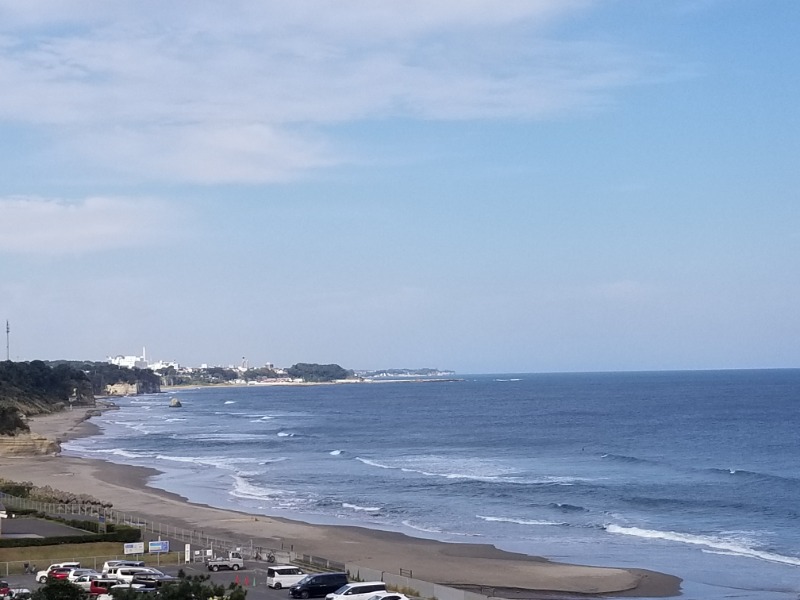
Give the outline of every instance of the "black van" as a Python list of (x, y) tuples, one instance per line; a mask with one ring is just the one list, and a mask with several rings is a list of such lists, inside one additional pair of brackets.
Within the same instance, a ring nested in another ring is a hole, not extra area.
[(335, 591), (348, 583), (347, 577), (347, 573), (321, 573), (319, 574), (310, 574), (289, 588), (289, 593), (292, 598), (300, 598), (304, 599), (312, 597), (323, 597)]

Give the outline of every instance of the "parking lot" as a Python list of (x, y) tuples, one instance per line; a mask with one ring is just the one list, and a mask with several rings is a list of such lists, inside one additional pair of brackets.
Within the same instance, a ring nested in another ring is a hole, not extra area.
[[(248, 563), (245, 569), (237, 571), (229, 571), (209, 572), (202, 563), (188, 563), (184, 565), (159, 567), (154, 563), (148, 561), (148, 566), (152, 566), (170, 575), (176, 575), (181, 568), (188, 575), (210, 575), (212, 580), (215, 584), (227, 586), (231, 583), (238, 581), (242, 587), (246, 587), (248, 599), (259, 600), (287, 600), (289, 596), (287, 589), (275, 590), (268, 588), (266, 584), (267, 568), (263, 563)], [(10, 575), (2, 579), (9, 582), (12, 588), (23, 587), (34, 591), (39, 588), (41, 584), (35, 583), (35, 575)]]

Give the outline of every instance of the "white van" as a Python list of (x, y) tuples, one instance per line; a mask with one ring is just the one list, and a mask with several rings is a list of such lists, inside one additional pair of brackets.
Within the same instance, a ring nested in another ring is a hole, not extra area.
[(111, 560), (104, 563), (102, 570), (103, 573), (108, 573), (108, 570), (113, 567), (121, 567), (125, 566), (136, 567), (145, 567), (145, 561), (131, 560)]
[(296, 566), (290, 565), (277, 565), (268, 567), (267, 572), (267, 586), (278, 590), (284, 587), (290, 587), (301, 580), (306, 574), (303, 570)]
[(125, 566), (121, 567), (111, 567), (106, 576), (110, 578), (114, 578), (125, 583), (131, 583), (135, 576), (139, 574), (147, 574), (164, 575), (162, 572), (150, 567), (130, 567)]
[(373, 581), (369, 582), (359, 582), (349, 583), (343, 586), (334, 592), (327, 595), (325, 600), (367, 600), (377, 593), (386, 591), (386, 584), (381, 581)]

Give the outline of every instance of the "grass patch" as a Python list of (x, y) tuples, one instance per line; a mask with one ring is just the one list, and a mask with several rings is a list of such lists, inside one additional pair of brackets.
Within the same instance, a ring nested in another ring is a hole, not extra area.
[(71, 561), (80, 561), (83, 567), (101, 570), (104, 562), (108, 560), (122, 559), (143, 560), (149, 565), (173, 565), (182, 564), (183, 552), (172, 552), (158, 556), (154, 554), (132, 555), (124, 555), (123, 543), (109, 542), (97, 542), (99, 543), (63, 544), (48, 546), (36, 546), (13, 548), (0, 548), (0, 563), (8, 563), (9, 574), (23, 574), (24, 563), (34, 564), (40, 569), (45, 569), (52, 563)]

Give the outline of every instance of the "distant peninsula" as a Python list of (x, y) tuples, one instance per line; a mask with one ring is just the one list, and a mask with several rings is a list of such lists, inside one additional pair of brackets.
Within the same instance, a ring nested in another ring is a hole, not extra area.
[(354, 371), (354, 375), (368, 379), (377, 379), (381, 378), (394, 379), (400, 378), (439, 377), (450, 377), (456, 374), (454, 371), (431, 368), (405, 369), (394, 369), (372, 370), (360, 370)]

